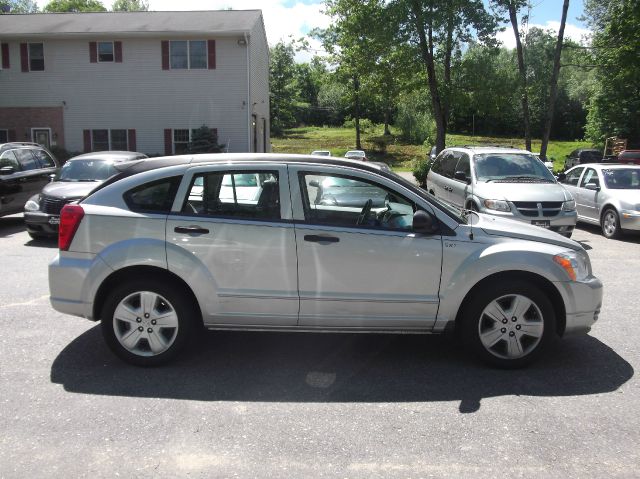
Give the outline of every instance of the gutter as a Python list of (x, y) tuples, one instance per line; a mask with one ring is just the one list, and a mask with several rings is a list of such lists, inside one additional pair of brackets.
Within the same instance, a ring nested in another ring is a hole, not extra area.
[(246, 52), (247, 78), (247, 100), (246, 104), (247, 108), (247, 127), (248, 131), (247, 140), (247, 147), (248, 145), (247, 152), (251, 152), (251, 111), (252, 107), (251, 102), (251, 87), (250, 80), (251, 82), (250, 71), (251, 73), (250, 67), (249, 44), (249, 38), (245, 31), (244, 36)]

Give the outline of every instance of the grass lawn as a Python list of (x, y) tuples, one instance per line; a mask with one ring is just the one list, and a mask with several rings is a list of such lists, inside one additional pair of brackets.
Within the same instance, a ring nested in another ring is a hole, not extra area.
[[(289, 153), (308, 154), (315, 150), (330, 150), (333, 156), (341, 157), (349, 150), (355, 148), (355, 130), (337, 127), (301, 127), (287, 130), (284, 137), (271, 139), (273, 153)], [(411, 164), (414, 159), (425, 157), (428, 153), (429, 148), (421, 145), (413, 145), (405, 143), (397, 138), (387, 148), (387, 152), (377, 151), (371, 139), (382, 135), (382, 127), (365, 132), (361, 135), (362, 143), (364, 149), (371, 160), (384, 162), (392, 166), (395, 171), (411, 171)], [(524, 148), (524, 140), (519, 138), (473, 137), (469, 135), (447, 134), (447, 145), (491, 145), (512, 146), (518, 148)], [(554, 170), (563, 170), (565, 156), (577, 148), (589, 148), (592, 144), (582, 141), (551, 141), (548, 147), (548, 156), (554, 160)], [(541, 140), (533, 140), (532, 150), (539, 153)]]

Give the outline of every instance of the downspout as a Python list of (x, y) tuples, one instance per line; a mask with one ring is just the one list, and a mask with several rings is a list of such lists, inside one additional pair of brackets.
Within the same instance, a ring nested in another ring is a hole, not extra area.
[(251, 144), (252, 146), (251, 137), (252, 132), (251, 129), (251, 111), (252, 107), (251, 100), (250, 68), (249, 43), (249, 39), (246, 32), (243, 33), (244, 36), (246, 52), (247, 78), (247, 124), (248, 134), (247, 138), (248, 142), (248, 147), (247, 151), (251, 153)]

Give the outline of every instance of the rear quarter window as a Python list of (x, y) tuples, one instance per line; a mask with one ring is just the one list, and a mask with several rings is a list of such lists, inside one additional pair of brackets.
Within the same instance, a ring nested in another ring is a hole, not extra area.
[(124, 195), (124, 200), (131, 211), (142, 212), (169, 213), (173, 204), (178, 187), (182, 178), (181, 176), (177, 176), (158, 180), (138, 186), (128, 191)]

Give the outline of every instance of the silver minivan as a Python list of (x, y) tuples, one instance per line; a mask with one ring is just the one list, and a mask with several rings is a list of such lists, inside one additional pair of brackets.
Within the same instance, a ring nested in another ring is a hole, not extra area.
[(506, 218), (517, 220), (552, 230), (570, 238), (577, 222), (576, 205), (570, 193), (561, 185), (556, 180), (545, 164), (528, 151), (508, 148), (484, 147), (452, 147), (444, 150), (439, 154), (430, 169), (427, 179), (427, 189), (436, 198), (462, 209), (468, 209)]
[[(522, 367), (538, 357), (554, 336), (588, 332), (598, 317), (602, 298), (602, 283), (593, 276), (588, 255), (579, 243), (536, 227), (474, 212), (461, 215), (415, 185), (379, 166), (354, 160), (268, 154), (215, 154), (151, 159), (127, 168), (78, 203), (64, 206), (60, 218), (59, 253), (49, 266), (50, 301), (56, 310), (101, 322), (105, 341), (119, 357), (131, 363), (146, 366), (161, 364), (174, 357), (200, 329), (327, 332), (434, 333), (457, 329), (469, 349), (489, 363), (503, 367)], [(325, 183), (344, 188), (349, 201), (330, 201), (320, 188)], [(238, 192), (245, 178), (254, 178), (256, 191), (251, 200)]]

